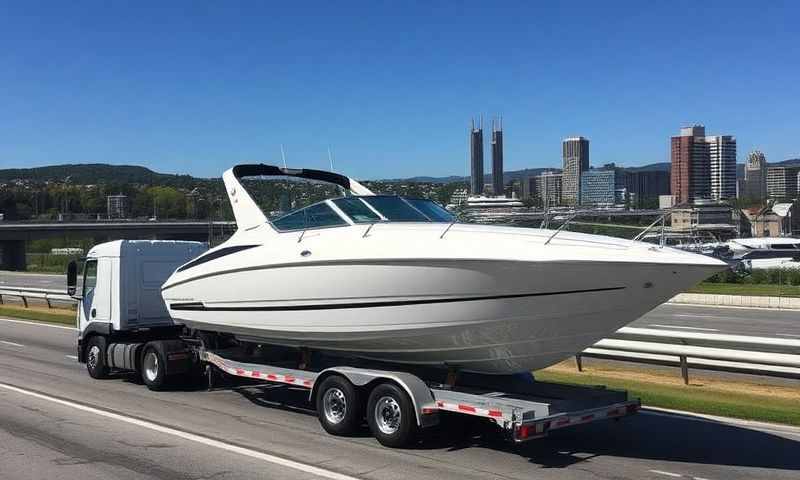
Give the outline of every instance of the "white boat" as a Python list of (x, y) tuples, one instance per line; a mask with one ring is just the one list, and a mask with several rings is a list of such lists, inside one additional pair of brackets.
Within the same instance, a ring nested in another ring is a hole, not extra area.
[[(719, 260), (682, 251), (622, 239), (560, 231), (456, 223), (448, 212), (429, 200), (375, 195), (356, 181), (333, 173), (310, 170), (290, 170), (264, 165), (242, 165), (227, 171), (223, 176), (239, 229), (228, 241), (179, 268), (165, 283), (161, 292), (172, 317), (195, 329), (231, 333), (241, 340), (305, 348), (383, 361), (443, 367), (487, 373), (505, 373), (532, 370), (552, 365), (586, 348), (675, 295), (727, 266)], [(335, 183), (354, 195), (325, 200), (269, 222), (240, 182), (240, 178), (258, 175), (281, 175)]]
[(727, 245), (735, 259), (745, 261), (753, 268), (774, 268), (783, 265), (791, 265), (796, 266), (800, 261), (800, 239), (789, 237), (763, 237), (759, 238), (743, 238), (728, 240)]

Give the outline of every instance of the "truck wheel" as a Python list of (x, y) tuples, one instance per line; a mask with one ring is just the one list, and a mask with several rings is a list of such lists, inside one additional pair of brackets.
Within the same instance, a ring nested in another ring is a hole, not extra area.
[(107, 345), (106, 338), (102, 336), (96, 335), (90, 338), (86, 348), (86, 364), (89, 375), (93, 378), (98, 379), (105, 379), (109, 377), (109, 369), (106, 358), (107, 352)]
[(362, 403), (360, 393), (346, 378), (337, 375), (326, 377), (319, 388), (317, 394), (316, 404), (319, 421), (324, 429), (329, 433), (335, 435), (351, 435), (359, 429), (363, 415)]
[(369, 397), (367, 411), (367, 420), (371, 431), (375, 438), (383, 445), (389, 447), (401, 447), (409, 445), (415, 438), (418, 430), (413, 403), (407, 393), (399, 387), (391, 383), (383, 383), (374, 388)]
[(155, 391), (163, 390), (167, 386), (166, 363), (160, 351), (151, 344), (145, 345), (144, 353), (142, 357), (141, 368), (141, 375), (144, 382), (149, 389)]

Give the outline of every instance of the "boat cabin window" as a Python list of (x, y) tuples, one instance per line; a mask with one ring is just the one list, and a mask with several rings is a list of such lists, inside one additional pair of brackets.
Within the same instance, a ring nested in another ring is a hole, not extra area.
[(431, 221), (429, 218), (400, 197), (388, 196), (373, 196), (369, 197), (359, 197), (368, 203), (390, 221), (401, 222), (427, 222)]
[(426, 199), (408, 198), (403, 198), (415, 208), (428, 217), (431, 221), (438, 222), (452, 222), (455, 217), (446, 210), (434, 202)]
[(333, 200), (333, 203), (355, 223), (373, 223), (381, 221), (381, 217), (378, 215), (361, 200), (355, 197), (346, 197)]
[(309, 229), (344, 225), (348, 223), (343, 219), (329, 206), (325, 203), (317, 203), (272, 221), (272, 224), (280, 231)]

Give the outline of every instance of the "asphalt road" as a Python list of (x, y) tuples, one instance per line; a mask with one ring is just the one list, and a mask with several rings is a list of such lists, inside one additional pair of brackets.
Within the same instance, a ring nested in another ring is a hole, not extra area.
[[(774, 336), (786, 338), (800, 338), (800, 314), (796, 311), (783, 311), (772, 309), (755, 309), (664, 304), (634, 322), (630, 326), (649, 328), (672, 329), (701, 332), (765, 336)], [(61, 275), (37, 274), (0, 271), (0, 288), (13, 286), (33, 288), (64, 289), (66, 282), (65, 277)]]
[(343, 439), (325, 434), (305, 402), (305, 393), (285, 388), (237, 387), (205, 391), (188, 386), (178, 391), (153, 393), (130, 377), (94, 381), (74, 359), (74, 331), (66, 328), (0, 320), (0, 479), (56, 478), (60, 480), (101, 478), (146, 479), (320, 478), (409, 479), (531, 478), (556, 479), (704, 479), (797, 478), (800, 467), (800, 430), (738, 422), (731, 423), (647, 412), (616, 422), (600, 422), (555, 432), (550, 437), (519, 446), (505, 444), (478, 428), (465, 435), (446, 427), (428, 435), (418, 447), (405, 450), (386, 449), (367, 435)]

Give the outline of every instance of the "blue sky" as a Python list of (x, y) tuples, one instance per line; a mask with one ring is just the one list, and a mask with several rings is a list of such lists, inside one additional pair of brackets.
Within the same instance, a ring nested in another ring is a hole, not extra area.
[(327, 168), (327, 146), (333, 149), (336, 169), (360, 179), (467, 173), (467, 126), (472, 115), (504, 115), (506, 170), (560, 165), (560, 139), (580, 134), (590, 138), (592, 165), (614, 162), (629, 166), (669, 160), (668, 138), (684, 123), (703, 122), (709, 133), (737, 136), (740, 162), (753, 147), (762, 149), (770, 162), (800, 156), (800, 2), (377, 2), (116, 2), (8, 1), (0, 6), (0, 168), (91, 162), (143, 165), (161, 171), (216, 177), (231, 164), (256, 161), (280, 164), (280, 144), (284, 145), (289, 166)]

